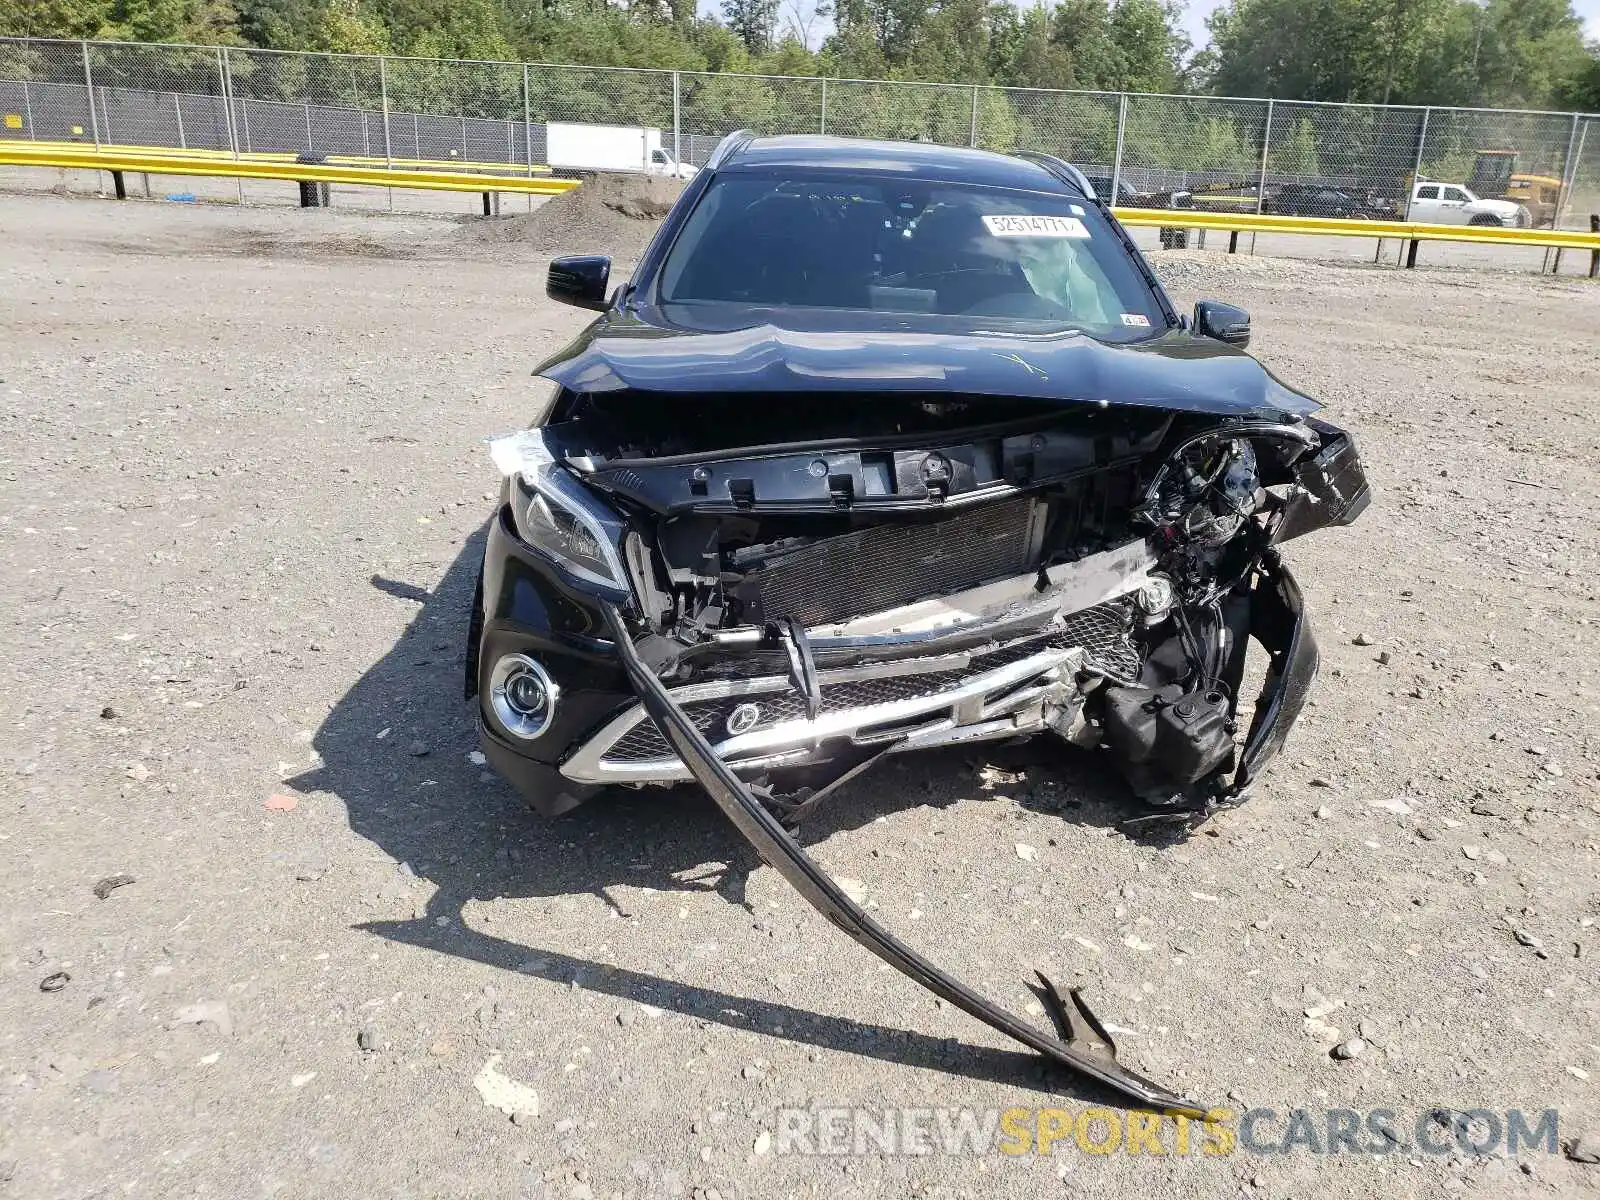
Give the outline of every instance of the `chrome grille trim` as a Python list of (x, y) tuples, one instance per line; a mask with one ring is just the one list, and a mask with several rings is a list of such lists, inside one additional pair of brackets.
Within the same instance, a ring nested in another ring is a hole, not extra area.
[[(845, 738), (869, 743), (871, 727), (893, 723), (901, 733), (905, 723), (928, 717), (931, 729), (918, 731), (902, 750), (953, 741), (1012, 736), (1042, 727), (1042, 714), (995, 723), (995, 717), (1016, 716), (1031, 705), (1036, 711), (1046, 691), (1077, 694), (1075, 675), (1084, 670), (1121, 676), (1137, 674), (1139, 657), (1129, 637), (1131, 610), (1125, 598), (1066, 615), (1048, 629), (995, 648), (825, 671), (820, 674), (823, 704), (815, 723), (806, 719), (804, 705), (786, 676), (725, 680), (672, 689), (673, 697), (726, 760), (741, 768), (768, 767), (810, 758), (823, 738)], [(691, 778), (649, 718), (637, 704), (605, 725), (560, 767), (566, 777), (584, 783), (669, 782)], [(724, 722), (736, 706), (755, 701), (763, 709), (756, 727), (731, 737)], [(1043, 690), (1023, 686), (1053, 673)]]

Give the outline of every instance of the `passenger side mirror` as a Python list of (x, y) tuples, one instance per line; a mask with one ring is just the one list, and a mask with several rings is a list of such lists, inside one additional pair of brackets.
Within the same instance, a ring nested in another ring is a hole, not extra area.
[(1194, 309), (1193, 326), (1196, 334), (1242, 348), (1247, 346), (1251, 337), (1250, 319), (1247, 312), (1235, 306), (1215, 301), (1198, 301)]
[(586, 255), (562, 257), (552, 260), (548, 269), (546, 291), (548, 297), (559, 302), (586, 309), (603, 310), (607, 307), (607, 294), (611, 261), (607, 256)]

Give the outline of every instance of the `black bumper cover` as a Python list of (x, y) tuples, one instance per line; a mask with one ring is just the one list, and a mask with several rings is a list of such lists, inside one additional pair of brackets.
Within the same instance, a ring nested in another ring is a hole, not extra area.
[(1242, 795), (1275, 756), (1280, 753), (1307, 700), (1319, 666), (1319, 652), (1304, 610), (1303, 597), (1297, 582), (1273, 550), (1263, 557), (1263, 570), (1250, 597), (1251, 633), (1267, 652), (1271, 662), (1260, 693), (1231, 789), (1234, 795)]

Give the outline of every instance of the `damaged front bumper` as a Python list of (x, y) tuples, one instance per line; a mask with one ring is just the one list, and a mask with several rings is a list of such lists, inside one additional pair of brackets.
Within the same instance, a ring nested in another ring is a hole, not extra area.
[[(1058, 568), (1046, 584), (1034, 573), (835, 626), (793, 631), (731, 630), (707, 645), (661, 651), (727, 677), (670, 688), (669, 696), (711, 744), (719, 759), (744, 776), (822, 763), (837, 752), (881, 748), (888, 754), (1052, 732), (1070, 737), (1080, 719), (1086, 686), (1100, 680), (1137, 676), (1140, 658), (1132, 639), (1170, 600), (1170, 589), (1150, 573), (1155, 561), (1141, 541)], [(693, 775), (640, 705), (632, 705), (594, 731), (560, 765), (562, 776), (577, 784), (661, 784), (688, 781)], [(787, 653), (798, 635), (816, 668), (814, 704), (804, 695)]]

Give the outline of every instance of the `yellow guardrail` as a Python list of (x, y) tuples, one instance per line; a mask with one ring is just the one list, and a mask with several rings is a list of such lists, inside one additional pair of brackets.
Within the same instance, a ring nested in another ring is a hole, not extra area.
[[(103, 143), (97, 147), (85, 142), (58, 142), (2, 139), (0, 146), (26, 147), (42, 155), (75, 155), (91, 150), (98, 154), (168, 156), (202, 160), (295, 162), (298, 156), (296, 152), (262, 151), (241, 151), (236, 157), (231, 150), (193, 147), (181, 148), (152, 145)], [(407, 169), (468, 171), (485, 174), (504, 172), (527, 176), (529, 169), (525, 164), (483, 160), (447, 159), (419, 159), (406, 156), (384, 156), (329, 154), (325, 159), (330, 163), (363, 166), (387, 166), (391, 163)], [(535, 163), (532, 168), (533, 175), (550, 175), (551, 169), (548, 165)]]
[(1444, 241), (1526, 246), (1544, 248), (1600, 250), (1600, 234), (1591, 231), (1437, 224), (1396, 220), (1370, 220), (1188, 210), (1173, 210), (1118, 207), (1113, 212), (1124, 226), (1156, 226), (1179, 229), (1212, 229), (1230, 232), (1356, 237), (1413, 241)]
[(399, 159), (394, 169), (387, 169), (380, 158), (373, 166), (332, 158), (323, 163), (299, 163), (292, 155), (260, 154), (233, 156), (230, 152), (85, 146), (73, 144), (0, 141), (0, 166), (34, 166), (172, 175), (277, 179), (293, 182), (318, 182), (468, 192), (508, 192), (556, 195), (578, 187), (578, 181), (537, 176), (498, 174), (462, 169), (427, 169)]

